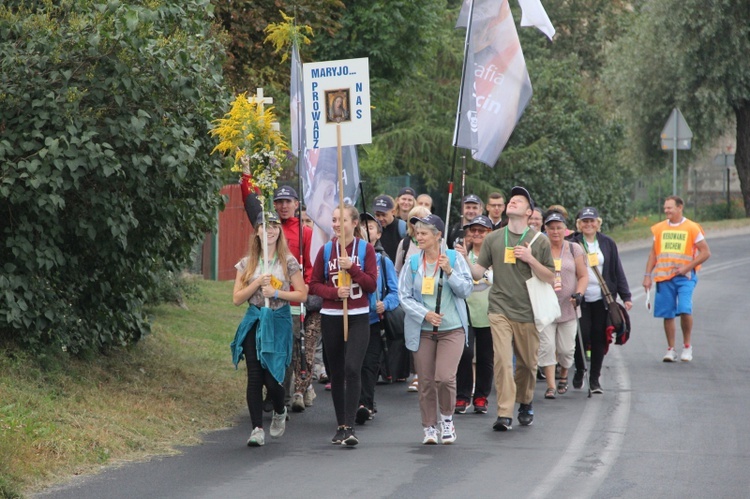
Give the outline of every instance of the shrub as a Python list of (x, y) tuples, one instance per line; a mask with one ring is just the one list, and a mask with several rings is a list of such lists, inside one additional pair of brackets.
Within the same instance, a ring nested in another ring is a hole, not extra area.
[(209, 156), (214, 144), (207, 134), (210, 118), (220, 114), (226, 101), (221, 70), (223, 50), (211, 30), (212, 6), (208, 0), (165, 0), (158, 2), (64, 0), (56, 2), (14, 2), (15, 7), (0, 6), (0, 266), (0, 339), (11, 339), (32, 350), (60, 348), (76, 353), (135, 342), (150, 328), (142, 306), (164, 272), (177, 272), (186, 264), (192, 245), (214, 226), (219, 197), (221, 158)]

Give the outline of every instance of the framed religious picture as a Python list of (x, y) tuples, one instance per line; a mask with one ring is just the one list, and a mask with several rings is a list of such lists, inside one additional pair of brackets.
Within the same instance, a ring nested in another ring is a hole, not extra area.
[(326, 108), (326, 123), (339, 123), (351, 121), (350, 108), (351, 110), (350, 99), (350, 93), (348, 88), (345, 89), (325, 90)]

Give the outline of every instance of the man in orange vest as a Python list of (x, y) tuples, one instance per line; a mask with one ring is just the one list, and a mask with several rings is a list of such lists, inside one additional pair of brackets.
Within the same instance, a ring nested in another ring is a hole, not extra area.
[(697, 280), (697, 272), (702, 264), (710, 257), (710, 251), (701, 226), (683, 216), (684, 201), (678, 196), (670, 196), (665, 199), (664, 209), (667, 219), (651, 227), (654, 243), (648, 258), (643, 284), (647, 292), (656, 281), (656, 294), (654, 304), (654, 316), (663, 318), (668, 350), (663, 358), (663, 362), (673, 362), (677, 360), (675, 349), (675, 316), (679, 314), (684, 346), (680, 357), (682, 361), (692, 361), (691, 333), (693, 324), (692, 311), (692, 296)]

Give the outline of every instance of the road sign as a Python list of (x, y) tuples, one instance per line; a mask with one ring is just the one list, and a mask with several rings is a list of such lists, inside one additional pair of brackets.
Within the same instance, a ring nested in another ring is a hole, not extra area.
[(687, 150), (691, 149), (691, 145), (693, 134), (679, 109), (674, 108), (664, 128), (661, 133), (661, 146), (662, 150), (671, 150), (675, 149), (675, 140), (676, 142), (676, 149), (681, 150)]

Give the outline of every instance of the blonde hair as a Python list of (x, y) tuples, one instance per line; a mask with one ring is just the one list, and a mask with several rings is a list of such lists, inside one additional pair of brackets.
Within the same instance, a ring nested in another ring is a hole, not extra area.
[[(250, 239), (247, 265), (244, 273), (242, 277), (242, 283), (247, 287), (262, 257), (263, 250), (260, 235), (257, 229)], [(283, 230), (280, 224), (276, 224), (279, 228), (279, 236), (276, 243), (276, 247), (277, 259), (281, 264), (285, 280), (289, 281), (288, 267), (286, 263), (290, 253)]]
[(411, 209), (408, 215), (407, 224), (407, 233), (409, 237), (414, 237), (414, 227), (409, 221), (412, 217), (416, 217), (423, 218), (431, 214), (431, 212), (428, 208), (423, 206), (418, 205)]
[(568, 212), (564, 206), (557, 204), (553, 204), (548, 207), (547, 212), (556, 211), (560, 213), (568, 220), (569, 216)]
[[(603, 218), (597, 217), (596, 220), (597, 221), (596, 226), (597, 232), (601, 232), (601, 226), (603, 222)], [(576, 222), (576, 230), (581, 233), (581, 219), (577, 219)]]

